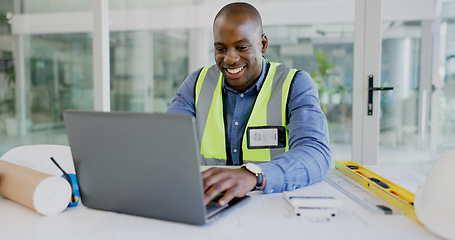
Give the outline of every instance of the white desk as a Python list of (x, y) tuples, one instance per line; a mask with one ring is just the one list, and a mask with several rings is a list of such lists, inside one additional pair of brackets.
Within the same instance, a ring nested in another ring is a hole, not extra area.
[(0, 239), (62, 239), (67, 240), (104, 239), (108, 240), (123, 239), (231, 239), (341, 239), (440, 239), (436, 236), (404, 215), (373, 215), (328, 183), (324, 181), (312, 186), (296, 190), (305, 193), (331, 195), (341, 200), (344, 204), (338, 211), (336, 217), (329, 221), (314, 221), (293, 215), (293, 210), (280, 193), (272, 194), (252, 193), (249, 201), (207, 225), (201, 226), (195, 226), (127, 215), (89, 209), (80, 204), (76, 207), (70, 208), (59, 214), (51, 216), (42, 216), (31, 210), (7, 199), (0, 197)]
[[(69, 240), (104, 239), (108, 240), (119, 239), (218, 239), (240, 240), (247, 239), (331, 239), (401, 239), (440, 239), (405, 215), (373, 215), (327, 182), (323, 181), (314, 185), (294, 191), (307, 195), (333, 196), (342, 201), (343, 205), (338, 209), (337, 216), (330, 221), (313, 221), (300, 217), (294, 216), (294, 210), (286, 201), (281, 193), (271, 194), (251, 193), (251, 200), (227, 213), (213, 222), (204, 226), (195, 226), (90, 209), (85, 207), (81, 203), (76, 207), (68, 208), (60, 214), (49, 216), (43, 216), (25, 207), (0, 196), (0, 240), (35, 239), (42, 240)], [(71, 155), (68, 147), (38, 145), (27, 147), (28, 151), (23, 150), (8, 154), (7, 158), (14, 159), (15, 163), (54, 175), (61, 175), (59, 171), (49, 160), (49, 151), (59, 160), (61, 165), (69, 172), (74, 172)], [(423, 183), (425, 176), (399, 168), (367, 167), (371, 170), (415, 193), (418, 184)]]

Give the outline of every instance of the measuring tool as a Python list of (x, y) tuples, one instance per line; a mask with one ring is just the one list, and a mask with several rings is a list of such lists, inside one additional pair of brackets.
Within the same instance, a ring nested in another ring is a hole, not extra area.
[(414, 203), (415, 194), (412, 193), (375, 173), (363, 167), (352, 161), (335, 161), (335, 168), (339, 171), (386, 202), (399, 209), (405, 214), (420, 224), (421, 224), (415, 213), (413, 202)]
[(378, 197), (352, 180), (335, 169), (331, 169), (324, 179), (327, 182), (332, 185), (372, 214), (377, 215), (402, 215), (403, 213)]

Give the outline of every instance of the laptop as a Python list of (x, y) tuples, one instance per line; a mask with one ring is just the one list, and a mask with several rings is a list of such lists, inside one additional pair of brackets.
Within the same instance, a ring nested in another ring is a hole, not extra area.
[(249, 196), (235, 199), (225, 206), (221, 207), (214, 202), (205, 207), (203, 199), (204, 195), (203, 184), (200, 169), (200, 153), (194, 117), (180, 114), (107, 112), (66, 110), (63, 114), (69, 142), (75, 166), (81, 197), (81, 202), (87, 207), (97, 209), (196, 225), (202, 225), (210, 221), (221, 212), (244, 201)]

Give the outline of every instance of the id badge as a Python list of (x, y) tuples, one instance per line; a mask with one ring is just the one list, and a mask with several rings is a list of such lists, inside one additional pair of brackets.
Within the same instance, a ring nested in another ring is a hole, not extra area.
[(260, 127), (247, 127), (247, 145), (248, 149), (274, 148), (282, 148), (286, 147), (286, 141), (285, 128), (282, 126), (264, 126)]

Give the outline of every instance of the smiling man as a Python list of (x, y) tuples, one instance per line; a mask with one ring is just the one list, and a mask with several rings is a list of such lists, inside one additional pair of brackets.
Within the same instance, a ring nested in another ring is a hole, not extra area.
[(231, 3), (222, 8), (216, 16), (213, 25), (214, 44), (216, 65), (201, 68), (187, 77), (178, 90), (168, 112), (189, 114), (196, 117), (199, 139), (201, 143), (201, 154), (205, 165), (234, 165), (242, 167), (235, 169), (212, 167), (202, 173), (204, 183), (206, 203), (220, 194), (225, 193), (218, 201), (222, 206), (235, 197), (241, 197), (254, 190), (261, 190), (267, 193), (279, 192), (292, 190), (319, 182), (326, 176), (331, 164), (331, 151), (329, 147), (329, 136), (326, 118), (321, 110), (316, 87), (310, 76), (305, 72), (290, 68), (282, 64), (267, 61), (263, 56), (268, 47), (268, 40), (262, 29), (262, 22), (259, 12), (248, 3)]
[[(266, 52), (268, 45), (267, 37), (263, 33), (260, 15), (252, 9), (244, 8), (244, 11), (229, 11), (229, 6), (227, 6), (225, 11), (221, 11), (215, 19), (213, 30), (214, 37), (215, 59), (218, 66), (224, 76), (226, 81), (230, 87), (239, 92), (243, 92), (256, 83), (262, 71), (262, 53)], [(231, 5), (233, 9), (237, 5)]]

